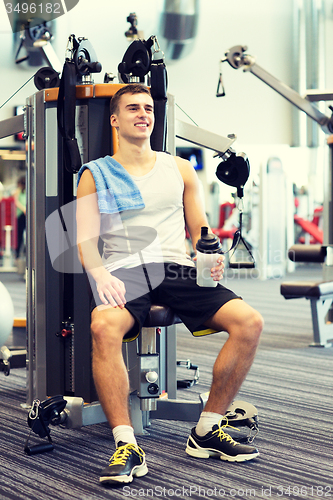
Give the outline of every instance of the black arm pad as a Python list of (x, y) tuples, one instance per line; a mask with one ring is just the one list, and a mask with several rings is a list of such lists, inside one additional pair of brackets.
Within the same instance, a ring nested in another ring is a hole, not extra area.
[(313, 245), (296, 244), (289, 248), (288, 257), (291, 261), (296, 262), (303, 262), (324, 263), (326, 256), (326, 247), (321, 245), (317, 245), (313, 244)]

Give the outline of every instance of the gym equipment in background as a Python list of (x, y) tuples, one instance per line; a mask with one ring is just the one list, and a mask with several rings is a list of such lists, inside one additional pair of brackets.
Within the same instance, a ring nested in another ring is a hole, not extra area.
[(199, 17), (199, 0), (188, 0), (185, 2), (176, 2), (173, 0), (164, 0), (163, 10), (161, 14), (159, 33), (159, 38), (163, 47), (167, 60), (178, 60), (188, 55), (193, 48), (197, 32)]
[[(237, 188), (237, 197), (236, 206), (239, 212), (239, 225), (233, 236), (233, 241), (231, 247), (227, 252), (234, 251), (229, 259), (229, 268), (238, 269), (251, 269), (255, 267), (255, 260), (250, 248), (250, 247), (242, 235), (243, 223), (243, 205), (244, 187), (248, 179), (250, 171), (250, 165), (247, 156), (243, 153), (236, 154), (231, 148), (223, 155), (218, 155), (222, 160), (216, 170), (216, 175), (219, 180), (226, 184)], [(240, 243), (242, 244), (249, 259), (240, 261), (235, 261), (232, 258)]]
[(14, 308), (12, 300), (8, 291), (1, 281), (0, 284), (0, 369), (3, 370), (5, 375), (9, 375), (10, 371), (10, 359), (12, 354), (8, 348), (4, 345), (10, 334), (12, 330), (14, 322)]
[[(311, 309), (313, 332), (313, 342), (310, 347), (333, 347), (333, 324), (330, 319), (330, 315), (333, 302), (333, 281), (298, 281), (281, 282), (280, 289), (280, 293), (287, 299), (305, 298), (310, 301)], [(332, 247), (327, 247), (315, 244), (310, 245), (296, 244), (289, 249), (288, 258), (294, 262), (301, 262), (326, 263), (333, 266), (333, 254)]]
[[(232, 47), (225, 53), (225, 57), (219, 63), (227, 62), (235, 69), (243, 68), (243, 71), (249, 71), (260, 79), (285, 98), (292, 104), (305, 113), (320, 125), (325, 134), (333, 134), (333, 114), (329, 117), (324, 114), (315, 106), (310, 102), (309, 98), (304, 98), (295, 91), (277, 79), (257, 64), (254, 57), (246, 53), (247, 46), (238, 45)], [(325, 100), (332, 100), (332, 94), (328, 95), (328, 92), (311, 91), (311, 101), (320, 100), (321, 96)]]
[[(306, 97), (302, 97), (300, 94), (277, 79), (257, 64), (255, 58), (247, 53), (247, 46), (237, 45), (229, 49), (220, 63), (227, 62), (235, 69), (243, 68), (244, 71), (249, 71), (277, 92), (319, 125), (325, 134), (333, 134), (333, 112), (330, 117), (320, 111), (314, 103), (318, 101), (331, 101), (333, 98), (333, 93), (330, 91), (313, 90), (307, 91)], [(332, 201), (333, 197), (333, 145), (330, 141), (329, 145), (330, 151), (330, 163), (328, 175), (328, 188), (326, 192), (327, 195), (324, 204), (324, 222), (325, 226), (324, 235), (324, 245), (333, 246), (333, 205)], [(324, 262), (324, 273), (326, 277), (329, 275), (330, 279), (333, 279), (333, 265), (328, 265)], [(328, 108), (333, 111), (332, 105)]]

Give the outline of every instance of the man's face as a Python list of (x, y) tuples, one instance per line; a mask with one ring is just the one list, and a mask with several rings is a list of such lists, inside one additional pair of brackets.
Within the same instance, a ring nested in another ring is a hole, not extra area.
[(154, 126), (154, 104), (152, 98), (147, 94), (142, 93), (138, 94), (126, 94), (122, 95), (119, 102), (118, 113), (112, 115), (110, 119), (111, 125), (117, 128), (119, 135), (131, 140), (136, 139), (145, 139), (150, 137)]

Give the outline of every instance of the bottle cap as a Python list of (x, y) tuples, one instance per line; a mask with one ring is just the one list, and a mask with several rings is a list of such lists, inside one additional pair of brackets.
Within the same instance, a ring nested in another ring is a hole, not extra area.
[(208, 232), (208, 227), (204, 226), (202, 227), (201, 228), (201, 237), (198, 241), (196, 245), (196, 249), (200, 252), (205, 253), (222, 253), (222, 249), (221, 244), (219, 238), (215, 235), (211, 233)]

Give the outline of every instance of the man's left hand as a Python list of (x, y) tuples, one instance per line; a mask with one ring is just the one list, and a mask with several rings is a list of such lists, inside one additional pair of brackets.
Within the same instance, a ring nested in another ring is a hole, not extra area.
[(224, 259), (225, 259), (224, 255), (220, 255), (217, 260), (217, 266), (216, 266), (211, 269), (211, 277), (212, 277), (214, 281), (219, 281), (223, 278), (224, 270)]

